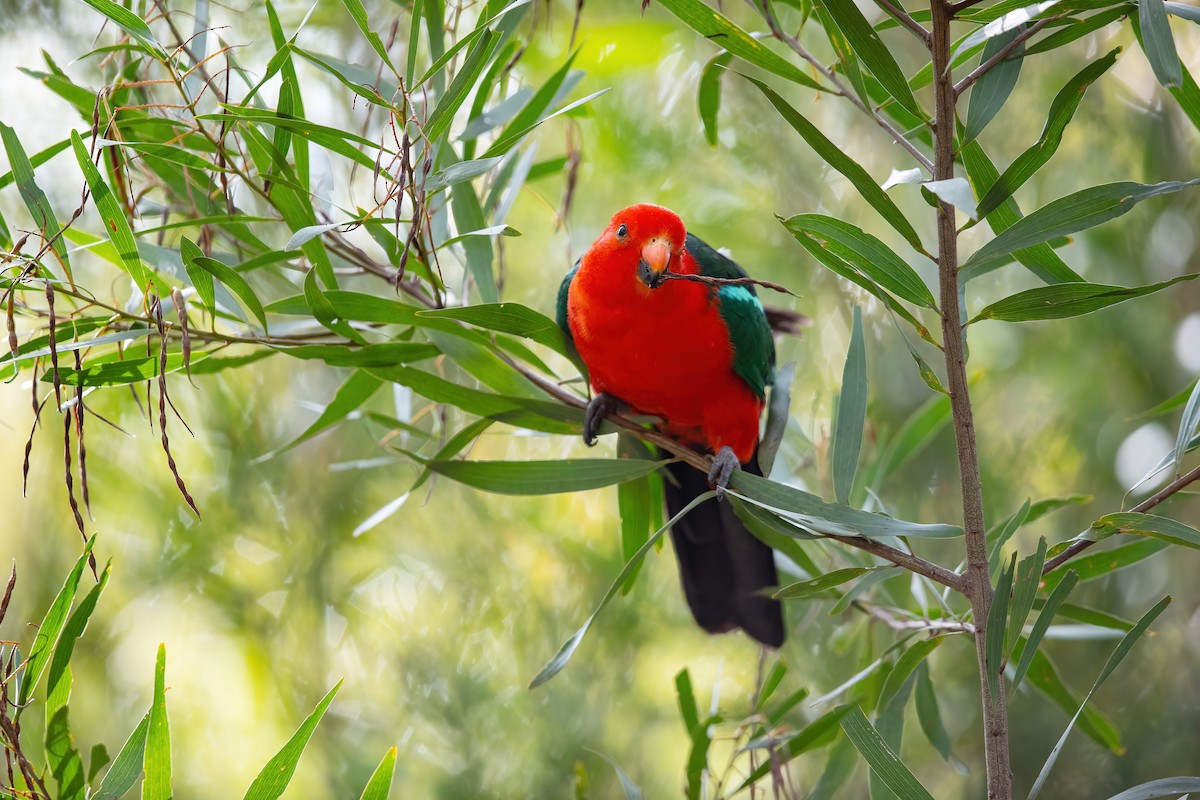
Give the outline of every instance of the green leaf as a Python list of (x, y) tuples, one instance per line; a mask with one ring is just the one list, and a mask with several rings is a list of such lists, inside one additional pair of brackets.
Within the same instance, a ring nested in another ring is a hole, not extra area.
[(838, 504), (829, 504), (812, 494), (743, 471), (735, 470), (730, 482), (733, 496), (766, 508), (807, 529), (821, 533), (842, 536), (864, 536), (870, 538), (893, 536), (909, 536), (927, 538), (953, 538), (962, 535), (962, 528), (944, 524), (925, 524), (904, 521)]
[(82, 572), (91, 557), (95, 539), (94, 535), (87, 543), (38, 627), (36, 635), (26, 660), (17, 698), (17, 713), (28, 705), (59, 641), (75, 598)]
[(994, 182), (980, 201), (979, 214), (985, 217), (998, 207), (1043, 166), (1051, 160), (1061, 143), (1064, 132), (1082, 101), (1089, 86), (1096, 81), (1115, 64), (1122, 48), (1116, 48), (1103, 57), (1091, 63), (1072, 78), (1055, 97), (1051, 104), (1043, 130), (1037, 142), (1018, 156), (998, 180)]
[(1136, 415), (1133, 419), (1138, 420), (1153, 418), (1167, 414), (1178, 408), (1185, 406), (1189, 401), (1193, 393), (1200, 384), (1200, 380), (1194, 380), (1184, 388), (1169, 398), (1157, 404), (1151, 408)]
[[(1083, 280), (1080, 276), (1068, 267), (1048, 243), (1042, 243), (1029, 248), (1015, 250), (1012, 254), (1014, 258), (1046, 283)], [(971, 141), (961, 148), (961, 156), (977, 195), (983, 198), (1000, 177), (994, 165), (977, 142)], [(999, 234), (1010, 228), (1022, 218), (1019, 206), (1010, 196), (985, 217), (995, 233)], [(960, 272), (960, 284), (964, 284), (986, 270), (965, 269)], [(989, 270), (1005, 265), (1008, 260), (996, 260), (989, 266)]]
[(450, 165), (436, 172), (426, 180), (424, 188), (429, 193), (467, 181), (471, 180), (490, 171), (502, 161), (504, 157), (494, 157), (458, 162)]
[(84, 632), (101, 594), (106, 586), (111, 573), (111, 565), (107, 565), (98, 582), (91, 589), (71, 615), (63, 629), (49, 666), (47, 678), (46, 718), (48, 722), (53, 718), (59, 709), (68, 706), (73, 680), (70, 664), (75, 645)]
[[(771, 758), (765, 759), (743, 782), (734, 793), (740, 792), (770, 774), (777, 767), (781, 767), (802, 754), (830, 743), (837, 738), (838, 726), (855, 706), (842, 706), (823, 715), (800, 730), (787, 736), (782, 746), (777, 746), (773, 749)], [(777, 738), (771, 744), (778, 744)]]
[(1155, 780), (1131, 788), (1109, 798), (1109, 800), (1153, 800), (1167, 797), (1174, 798), (1187, 793), (1200, 792), (1200, 777), (1175, 777)]
[[(467, 268), (484, 304), (496, 304), (499, 300), (499, 290), (493, 268), (493, 245), (489, 236), (467, 236), (460, 241), (466, 256)], [(474, 189), (470, 183), (459, 183), (451, 192), (451, 208), (457, 229), (461, 233), (483, 229), (486, 225), (483, 210)]]
[(1028, 796), (1028, 800), (1034, 800), (1040, 793), (1070, 733), (1084, 708), (1094, 694), (1118, 666), (1146, 630), (1173, 599), (1169, 596), (1164, 598), (1144, 615), (1132, 629), (1125, 635), (1111, 654), (1084, 700), (1045, 762)]
[(337, 391), (334, 397), (314, 422), (292, 441), (271, 453), (273, 457), (313, 437), (360, 408), (382, 386), (382, 379), (364, 370), (355, 370)]
[(1122, 512), (1102, 516), (1092, 527), (1108, 525), (1116, 527), (1120, 533), (1149, 536), (1170, 543), (1200, 549), (1200, 530), (1169, 518), (1148, 514), (1132, 512)]
[(609, 764), (615, 772), (625, 797), (625, 800), (644, 800), (644, 794), (634, 781), (627, 775), (614, 758), (602, 752), (595, 750), (590, 750)]
[[(567, 59), (546, 81), (497, 136), (497, 143), (509, 141), (514, 142), (538, 124), (544, 116), (547, 110), (560, 95), (561, 91), (571, 72), (571, 67), (578, 53), (576, 49)], [(498, 155), (494, 153), (489, 149), (488, 155)]]
[[(968, 107), (965, 140), (971, 140), (977, 137), (1003, 107), (1016, 85), (1023, 62), (1024, 43), (1019, 43), (1010, 56), (995, 65), (972, 86)], [(1004, 49), (1025, 29), (1023, 25), (1005, 34), (988, 40), (980, 57), (980, 64), (984, 63)]]
[(639, 478), (649, 474), (668, 462), (639, 459), (575, 459), (544, 461), (427, 461), (428, 468), (451, 479), (485, 491), (513, 495), (538, 495), (581, 491), (598, 488)]
[(717, 496), (713, 490), (700, 495), (693, 500), (650, 537), (634, 556), (625, 565), (611, 585), (597, 607), (578, 630), (570, 637), (530, 683), (529, 688), (533, 689), (543, 684), (555, 676), (565, 667), (600, 612), (616, 594), (651, 549), (670, 527), (700, 504)]
[(841, 720), (841, 725), (847, 736), (872, 769), (889, 788), (905, 800), (933, 800), (932, 796), (913, 775), (857, 706), (853, 704)]
[(819, 214), (801, 214), (788, 218), (776, 217), (799, 241), (802, 236), (808, 238), (821, 248), (830, 251), (883, 288), (918, 306), (935, 309), (936, 303), (930, 290), (915, 271), (880, 240), (851, 224)]
[[(653, 529), (652, 522), (650, 475), (618, 484), (618, 506), (621, 523), (621, 543), (623, 559), (628, 560), (639, 549)], [(622, 590), (625, 594), (632, 590), (638, 574), (635, 570)]]
[(47, 722), (45, 742), (47, 765), (58, 784), (58, 793), (55, 800), (84, 800), (85, 792), (85, 784), (82, 759), (74, 745), (69, 726), (69, 708), (64, 706), (57, 710)]
[(314, 731), (342, 684), (340, 680), (325, 696), (278, 753), (269, 760), (247, 790), (244, 800), (277, 800), (286, 789), (296, 769), (298, 763)]
[(184, 254), (185, 263), (198, 268), (208, 273), (236, 295), (262, 326), (264, 333), (268, 332), (264, 308), (244, 277), (240, 273), (215, 259), (203, 256), (195, 256), (189, 247), (187, 254)]
[(568, 351), (562, 329), (556, 322), (543, 314), (518, 303), (506, 302), (416, 312), (417, 319), (448, 319), (455, 320), (483, 329), (519, 336), (543, 345), (562, 355), (567, 355)]
[(368, 42), (383, 64), (387, 65), (392, 72), (396, 74), (395, 68), (392, 64), (386, 49), (379, 35), (370, 29), (367, 12), (360, 0), (342, 0), (343, 4)]
[(13, 128), (0, 123), (0, 135), (10, 164), (12, 168), (9, 174), (15, 177), (19, 192), (25, 205), (36, 225), (47, 241), (52, 242), (51, 247), (56, 259), (62, 267), (69, 280), (73, 280), (66, 244), (61, 235), (61, 227), (47, 198), (36, 182), (33, 170), (34, 168)]
[(1143, 48), (1154, 73), (1160, 84), (1169, 89), (1180, 87), (1182, 81), (1181, 63), (1176, 49), (1163, 0), (1139, 0), (1138, 7), (1139, 21), (1143, 39)]
[(699, 113), (703, 126), (706, 141), (712, 147), (718, 146), (718, 117), (721, 101), (721, 78), (732, 59), (732, 54), (727, 51), (717, 55), (708, 61), (702, 70), (698, 86), (697, 100)]
[(972, 48), (993, 38), (1018, 28), (1058, 4), (1059, 0), (1042, 0), (1041, 2), (1020, 6), (1017, 2), (998, 4), (986, 10), (986, 15), (991, 19), (986, 24), (974, 31), (955, 45), (952, 55), (952, 62)]
[(915, 229), (892, 200), (860, 165), (847, 155), (843, 147), (834, 144), (815, 126), (765, 83), (743, 75), (763, 93), (779, 113), (819, 156), (835, 170), (847, 178), (869, 204), (919, 252), (926, 252)]
[(389, 792), (393, 779), (397, 756), (397, 747), (393, 746), (388, 750), (372, 775), (360, 796), (360, 800), (387, 800)]
[(914, 671), (925, 662), (926, 658), (944, 641), (946, 637), (937, 637), (921, 640), (906, 649), (897, 660), (885, 680), (876, 705), (876, 715), (888, 713), (894, 701), (900, 702), (902, 688)]
[(700, 723), (698, 708), (688, 670), (685, 668), (675, 675), (676, 698), (685, 729), (690, 734)]
[(111, 189), (94, 164), (78, 132), (72, 130), (71, 143), (78, 163), (83, 172), (92, 196), (92, 200), (104, 223), (105, 232), (119, 255), (121, 265), (134, 281), (140, 291), (145, 291), (153, 281), (162, 295), (169, 294), (169, 287), (155, 281), (152, 273), (143, 266), (129, 222)]
[(1005, 638), (1004, 657), (1007, 660), (1023, 629), (1034, 602), (1041, 579), (1047, 548), (1044, 536), (1040, 541), (1036, 552), (1022, 560), (1018, 568)]
[(92, 800), (116, 800), (126, 794), (134, 785), (142, 773), (145, 748), (150, 716), (148, 711), (126, 741), (105, 776)]
[(1011, 226), (979, 250), (962, 266), (962, 270), (972, 267), (977, 271), (985, 271), (990, 267), (1003, 262), (1013, 252), (1096, 226), (1125, 214), (1141, 201), (1156, 196), (1175, 192), (1200, 183), (1200, 178), (1187, 181), (1172, 181), (1146, 185), (1129, 182), (1120, 182), (1091, 187), (1053, 201)]
[(906, 78), (889, 50), (852, 0), (823, 0), (823, 5), (849, 42), (855, 53), (899, 104), (917, 116), (925, 116), (914, 96)]
[(89, 755), (87, 783), (93, 783), (100, 770), (110, 763), (110, 757), (108, 753), (107, 748), (103, 743), (98, 743), (93, 746)]
[(142, 789), (142, 800), (169, 800), (173, 797), (171, 746), (169, 724), (165, 696), (165, 670), (166, 656), (165, 645), (160, 643), (156, 660), (153, 703), (150, 710), (145, 749), (145, 777)]
[(804, 599), (820, 593), (858, 577), (873, 570), (865, 567), (855, 567), (836, 570), (819, 576), (810, 580), (796, 582), (781, 588), (772, 596), (779, 599)]
[(1173, 471), (1178, 472), (1180, 462), (1189, 445), (1194, 433), (1200, 433), (1200, 379), (1195, 385), (1185, 407), (1177, 434), (1175, 450), (1175, 465)]
[[(1112, 614), (1088, 607), (1067, 603), (1063, 603), (1057, 610), (1057, 616), (1077, 621), (1085, 624), (1124, 632), (1133, 629), (1134, 623)], [(1044, 608), (1048, 601), (1035, 599), (1034, 608), (1040, 610)]]
[(923, 663), (918, 666), (915, 690), (915, 702), (919, 723), (926, 737), (945, 761), (958, 763), (952, 752), (950, 739), (942, 721), (937, 698), (929, 672), (928, 663)]
[(999, 699), (999, 680), (1004, 669), (1005, 651), (1004, 646), (1009, 603), (1017, 556), (1014, 552), (1007, 568), (1002, 571), (996, 587), (992, 605), (988, 616), (985, 643), (985, 666), (987, 670), (988, 691), (993, 701)]
[(431, 329), (425, 333), (433, 343), (459, 367), (485, 385), (504, 395), (533, 397), (540, 396), (539, 391), (531, 382), (496, 355), (491, 348), (477, 341)]
[(294, 358), (320, 360), (332, 366), (353, 367), (379, 366), (384, 367), (399, 364), (409, 364), (435, 357), (441, 353), (435, 345), (421, 342), (387, 342), (356, 347), (345, 345), (309, 345), (277, 347), (277, 351)]
[(196, 244), (186, 237), (182, 237), (180, 244), (180, 255), (188, 275), (199, 297), (207, 308), (215, 310), (216, 306), (214, 282), (211, 273), (203, 269), (196, 263), (197, 259), (204, 258), (203, 252)]
[(988, 319), (1010, 322), (1017, 322), (1065, 318), (1087, 314), (1125, 301), (1160, 291), (1182, 281), (1193, 280), (1200, 276), (1200, 272), (1188, 275), (1181, 275), (1166, 281), (1145, 286), (1127, 287), (1079, 282), (1057, 284), (1033, 288), (1005, 298), (984, 308), (972, 319), (971, 323)]
[(1054, 617), (1078, 581), (1078, 574), (1071, 569), (1054, 589), (1044, 605), (1024, 645), (1013, 679), (1011, 696), (1015, 696), (1017, 689), (1030, 667), (1039, 646)]
[(111, 0), (82, 0), (87, 4), (102, 14), (122, 29), (149, 52), (160, 59), (165, 59), (169, 56), (155, 38), (144, 20), (126, 8)]
[(855, 748), (848, 738), (840, 738), (837, 743), (831, 750), (824, 770), (806, 800), (835, 800), (839, 795), (840, 790), (852, 774), (857, 762), (857, 754)]
[[(1039, 650), (1035, 653), (1027, 675), (1027, 681), (1056, 705), (1069, 717), (1079, 709), (1081, 700), (1066, 685), (1053, 662), (1043, 651)], [(1082, 731), (1100, 746), (1117, 755), (1123, 755), (1125, 751), (1119, 732), (1111, 720), (1100, 712), (1090, 707), (1085, 707), (1078, 723)]]
[(945, 429), (951, 420), (951, 405), (948, 395), (938, 395), (930, 398), (913, 412), (887, 444), (882, 454), (874, 465), (868, 485), (878, 488), (887, 477), (898, 472), (913, 458), (925, 449), (941, 431)]
[(824, 87), (799, 68), (771, 50), (758, 40), (752, 37), (721, 14), (705, 5), (701, 0), (658, 0), (662, 6), (703, 37), (718, 44), (730, 53), (755, 66), (809, 88), (825, 91)]
[[(1132, 541), (1109, 550), (1072, 559), (1069, 563), (1071, 567), (1078, 575), (1081, 581), (1091, 580), (1127, 567), (1159, 552), (1169, 546), (1168, 542), (1153, 538), (1147, 538)], [(1063, 577), (1063, 573), (1057, 570), (1046, 575), (1043, 581), (1043, 589), (1053, 589)]]
[(486, 65), (500, 35), (494, 29), (487, 29), (471, 46), (463, 62), (446, 92), (439, 100), (424, 125), (424, 133), (429, 142), (436, 144), (448, 131), (456, 113), (463, 103)]
[(860, 455), (867, 408), (867, 364), (860, 308), (856, 306), (853, 313), (853, 322), (851, 338), (843, 373), (832, 444), (832, 471), (835, 494), (839, 503), (848, 503)]
[[(59, 367), (59, 379), (64, 385), (105, 387), (131, 384), (148, 380), (160, 374), (160, 360), (158, 356), (134, 357), (120, 360), (119, 353), (115, 352), (87, 361), (81, 371), (66, 367)], [(171, 353), (167, 356), (165, 374), (179, 371), (184, 366), (182, 353)], [(204, 353), (194, 353), (191, 360), (193, 366), (203, 363), (208, 355)], [(40, 380), (51, 383), (54, 379), (53, 373), (45, 373)]]

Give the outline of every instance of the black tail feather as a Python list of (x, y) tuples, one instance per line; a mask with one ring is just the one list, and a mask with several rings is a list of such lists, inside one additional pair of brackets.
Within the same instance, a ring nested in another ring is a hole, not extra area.
[[(680, 569), (681, 581), (688, 604), (697, 623), (709, 633), (722, 633), (740, 628), (762, 644), (777, 648), (782, 645), (785, 635), (780, 602), (761, 593), (763, 589), (779, 585), (772, 549), (753, 536), (733, 512), (731, 504), (713, 499), (703, 503), (673, 526), (671, 533)], [(666, 467), (675, 482), (663, 481), (668, 513), (672, 517), (710, 487), (705, 476), (685, 463), (672, 463)], [(756, 457), (742, 468), (760, 475)]]

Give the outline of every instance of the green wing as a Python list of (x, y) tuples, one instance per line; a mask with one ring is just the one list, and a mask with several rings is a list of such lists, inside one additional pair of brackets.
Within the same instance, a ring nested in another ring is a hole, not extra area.
[(568, 309), (569, 287), (580, 267), (580, 261), (577, 260), (576, 264), (565, 276), (559, 287), (556, 308), (556, 321), (565, 334), (568, 343), (573, 346), (573, 340), (568, 321)]
[[(719, 310), (729, 330), (734, 353), (734, 370), (760, 398), (765, 399), (767, 386), (774, 385), (775, 347), (767, 318), (753, 286), (722, 286), (716, 292)], [(721, 278), (747, 277), (747, 273), (737, 263), (720, 253), (692, 234), (687, 235), (686, 248), (699, 265), (702, 275)], [(559, 303), (565, 310), (565, 299)]]

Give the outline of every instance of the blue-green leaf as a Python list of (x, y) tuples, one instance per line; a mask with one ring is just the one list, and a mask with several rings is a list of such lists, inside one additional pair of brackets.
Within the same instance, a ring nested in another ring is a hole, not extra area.
[(832, 472), (835, 495), (839, 503), (848, 504), (860, 455), (867, 408), (867, 365), (860, 307), (854, 309), (851, 339), (844, 367), (832, 445)]

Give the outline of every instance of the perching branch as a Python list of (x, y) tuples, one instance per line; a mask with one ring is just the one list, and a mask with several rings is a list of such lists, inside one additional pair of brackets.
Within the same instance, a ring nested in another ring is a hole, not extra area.
[(1009, 56), (1014, 50), (1057, 18), (1045, 18), (1039, 20), (1016, 36), (999, 51), (954, 85), (953, 90), (956, 99), (968, 88), (994, 67)]
[[(1177, 493), (1192, 483), (1200, 480), (1200, 465), (1187, 473), (1177, 478), (1158, 492), (1130, 510), (1136, 513), (1144, 513)], [(1095, 544), (1097, 540), (1080, 540), (1072, 544), (1063, 552), (1053, 558), (1047, 560), (1043, 568), (1043, 575), (1047, 574), (1088, 548)]]
[[(840, 536), (829, 534), (820, 535), (875, 555), (899, 566), (960, 592), (964, 591), (961, 575), (922, 558), (866, 537)], [(613, 414), (607, 417), (609, 422), (646, 442), (653, 444), (705, 474), (709, 472), (711, 465), (711, 457), (702, 454), (661, 433), (620, 415)], [(583, 398), (566, 390), (529, 368), (502, 355), (503, 359), (514, 369), (559, 402), (578, 409), (586, 409), (587, 403)]]

